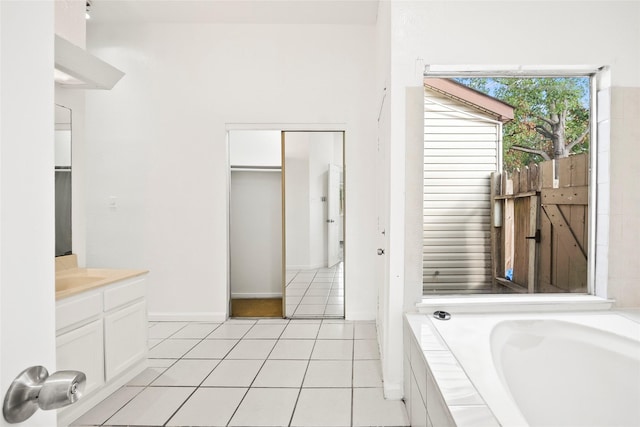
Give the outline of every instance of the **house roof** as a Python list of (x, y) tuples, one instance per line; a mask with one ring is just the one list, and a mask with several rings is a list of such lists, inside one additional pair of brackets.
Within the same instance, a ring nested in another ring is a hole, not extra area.
[(424, 86), (443, 95), (478, 109), (492, 116), (497, 120), (506, 123), (514, 118), (514, 107), (502, 101), (483, 93), (468, 87), (453, 80), (444, 78), (424, 78)]

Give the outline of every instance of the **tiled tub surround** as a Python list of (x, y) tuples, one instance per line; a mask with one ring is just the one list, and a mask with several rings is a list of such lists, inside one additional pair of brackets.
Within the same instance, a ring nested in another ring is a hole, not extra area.
[(469, 314), (453, 314), (451, 321), (434, 320), (427, 314), (407, 314), (405, 318), (405, 394), (412, 425), (449, 426), (508, 426), (547, 425), (633, 426), (640, 425), (640, 410), (636, 407), (640, 397), (640, 316), (636, 313), (600, 311), (588, 312)]
[(344, 426), (409, 426), (408, 418), (401, 400), (384, 400), (375, 322), (353, 322), (335, 319), (292, 320), (280, 319), (240, 320), (233, 319), (222, 323), (174, 322), (151, 322), (149, 330), (149, 368), (77, 420), (71, 425), (78, 426), (100, 425), (193, 426)]

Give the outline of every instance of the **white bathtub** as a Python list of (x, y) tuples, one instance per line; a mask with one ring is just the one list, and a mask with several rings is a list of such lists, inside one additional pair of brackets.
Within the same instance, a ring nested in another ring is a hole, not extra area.
[(432, 320), (434, 326), (500, 424), (505, 427), (518, 426), (580, 427), (595, 426), (610, 427), (619, 426), (640, 427), (640, 324), (619, 314), (609, 312), (575, 313), (474, 314), (454, 314), (448, 321)]

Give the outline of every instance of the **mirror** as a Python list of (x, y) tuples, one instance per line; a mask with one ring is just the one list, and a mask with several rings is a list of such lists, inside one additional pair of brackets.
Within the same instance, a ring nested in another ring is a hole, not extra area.
[(55, 253), (56, 256), (68, 255), (72, 253), (72, 232), (71, 213), (72, 189), (71, 184), (72, 180), (71, 165), (71, 109), (59, 105), (55, 105), (55, 125), (54, 129), (55, 159)]
[(288, 132), (283, 132), (282, 143), (284, 184), (283, 182), (285, 252), (285, 317), (297, 318), (304, 317), (344, 317), (344, 132), (315, 131), (311, 132)]

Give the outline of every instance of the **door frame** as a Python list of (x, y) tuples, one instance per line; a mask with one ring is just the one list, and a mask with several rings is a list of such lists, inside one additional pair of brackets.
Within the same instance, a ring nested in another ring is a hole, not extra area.
[[(233, 131), (249, 130), (260, 131), (281, 131), (281, 144), (283, 144), (284, 132), (341, 132), (343, 136), (343, 175), (344, 191), (343, 198), (344, 202), (343, 225), (343, 258), (344, 268), (343, 277), (345, 284), (345, 289), (343, 307), (343, 317), (346, 317), (347, 297), (346, 292), (347, 262), (347, 244), (346, 240), (347, 228), (347, 164), (346, 145), (349, 128), (346, 123), (225, 123), (226, 159), (226, 198), (225, 202), (227, 251), (226, 256), (226, 290), (227, 306), (225, 317), (229, 320), (231, 313), (231, 284), (230, 275), (231, 271), (230, 248), (230, 197), (231, 181), (230, 144), (229, 133)], [(283, 214), (282, 249), (283, 253), (282, 274), (283, 296), (282, 300), (283, 318), (286, 318), (286, 305), (285, 282), (286, 278), (285, 253), (286, 248), (284, 220), (284, 164), (282, 170), (282, 178), (283, 191), (282, 198)]]

